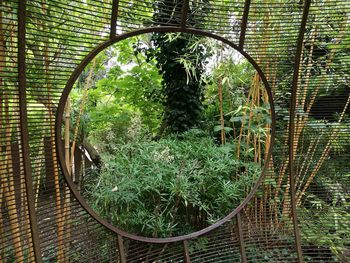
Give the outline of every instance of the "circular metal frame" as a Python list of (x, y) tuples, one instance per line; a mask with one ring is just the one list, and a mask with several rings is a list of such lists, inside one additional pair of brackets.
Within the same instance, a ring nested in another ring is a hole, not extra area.
[[(262, 70), (252, 57), (246, 53), (243, 49), (227, 39), (222, 37), (205, 31), (180, 27), (173, 27), (164, 26), (160, 27), (151, 27), (137, 30), (119, 35), (113, 36), (108, 40), (98, 46), (88, 54), (76, 68), (70, 77), (62, 93), (58, 106), (56, 114), (55, 133), (56, 146), (60, 165), (66, 182), (71, 191), (82, 207), (98, 222), (113, 232), (119, 235), (136, 241), (152, 243), (168, 243), (186, 240), (201, 236), (217, 228), (230, 220), (244, 208), (254, 195), (264, 179), (266, 171), (268, 167), (268, 160), (270, 160), (275, 138), (275, 130), (276, 120), (272, 92), (267, 80)], [(91, 208), (86, 202), (77, 189), (69, 174), (65, 163), (64, 150), (64, 146), (61, 139), (62, 134), (61, 130), (65, 105), (69, 94), (72, 89), (75, 82), (84, 69), (92, 59), (98, 55), (101, 51), (115, 43), (131, 37), (147, 33), (174, 33), (172, 32), (187, 33), (204, 36), (220, 41), (228, 45), (237, 51), (247, 59), (253, 66), (260, 76), (267, 91), (269, 100), (272, 120), (271, 127), (271, 141), (269, 150), (265, 160), (262, 172), (251, 191), (240, 204), (226, 216), (212, 225), (200, 230), (186, 235), (164, 238), (154, 238), (135, 235), (122, 230), (114, 226), (101, 217), (95, 212)]]

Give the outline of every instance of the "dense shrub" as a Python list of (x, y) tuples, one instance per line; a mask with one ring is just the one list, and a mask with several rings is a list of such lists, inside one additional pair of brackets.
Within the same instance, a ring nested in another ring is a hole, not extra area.
[(260, 167), (253, 163), (243, 163), (233, 157), (233, 145), (218, 146), (214, 144), (212, 138), (198, 130), (193, 130), (180, 135), (174, 135), (163, 138), (158, 141), (146, 141), (132, 142), (125, 144), (115, 145), (113, 154), (104, 155), (105, 166), (99, 175), (91, 175), (85, 185), (85, 194), (94, 210), (109, 221), (127, 231), (148, 236), (159, 237), (183, 234), (206, 227), (224, 216), (242, 201), (261, 171)]

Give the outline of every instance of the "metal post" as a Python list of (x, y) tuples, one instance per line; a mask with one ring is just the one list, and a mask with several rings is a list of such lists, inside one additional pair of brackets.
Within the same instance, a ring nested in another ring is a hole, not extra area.
[(243, 15), (242, 19), (240, 35), (239, 44), (239, 48), (242, 49), (243, 49), (244, 44), (245, 40), (246, 30), (248, 18), (250, 8), (251, 0), (246, 0), (245, 3)]
[(117, 22), (118, 14), (119, 4), (119, 0), (113, 0), (112, 6), (111, 17), (110, 35), (110, 39), (111, 39), (115, 36), (117, 32), (116, 31)]
[(294, 72), (292, 86), (292, 91), (290, 107), (290, 112), (289, 135), (289, 168), (290, 182), (291, 206), (293, 222), (295, 239), (297, 253), (298, 255), (298, 259), (300, 263), (304, 262), (302, 253), (300, 236), (296, 208), (295, 185), (294, 150), (294, 142), (295, 120), (297, 88), (298, 88), (299, 74), (300, 65), (302, 53), (304, 37), (310, 7), (311, 3), (311, 0), (306, 0), (305, 2), (301, 24), (300, 28), (294, 65)]
[(184, 0), (184, 2), (182, 8), (181, 26), (183, 28), (187, 27), (186, 26), (187, 18), (188, 18), (189, 4), (189, 0)]
[(123, 238), (122, 236), (118, 234), (117, 237), (118, 241), (118, 245), (120, 260), (121, 263), (126, 263), (126, 259), (124, 245)]
[(189, 263), (191, 262), (189, 253), (188, 242), (187, 240), (183, 240), (184, 257), (184, 261), (185, 263)]
[(247, 261), (246, 253), (245, 250), (245, 246), (243, 234), (242, 223), (241, 219), (240, 212), (239, 212), (236, 217), (237, 217), (238, 236), (239, 246), (240, 247), (241, 261), (242, 263), (246, 263)]
[(34, 255), (36, 262), (42, 262), (40, 245), (35, 208), (32, 177), (30, 161), (29, 141), (27, 117), (26, 88), (26, 67), (25, 63), (26, 29), (26, 0), (20, 0), (18, 8), (18, 81), (20, 106), (20, 118), (21, 136), (22, 154), (23, 160), (26, 191), (26, 196), (28, 208), (29, 218)]

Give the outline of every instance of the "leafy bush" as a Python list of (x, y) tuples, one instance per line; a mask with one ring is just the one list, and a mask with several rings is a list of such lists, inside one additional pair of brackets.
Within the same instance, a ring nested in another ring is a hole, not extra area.
[(114, 145), (113, 154), (103, 155), (105, 166), (99, 175), (92, 174), (85, 183), (85, 194), (90, 204), (96, 212), (113, 224), (129, 232), (156, 237), (178, 235), (201, 229), (211, 224), (224, 216), (241, 202), (261, 172), (260, 167), (253, 163), (243, 163), (233, 158), (233, 147), (229, 145), (219, 147), (213, 143), (213, 139), (199, 130), (192, 130), (179, 135), (174, 135), (163, 138), (158, 141), (151, 141), (131, 142), (126, 144)]

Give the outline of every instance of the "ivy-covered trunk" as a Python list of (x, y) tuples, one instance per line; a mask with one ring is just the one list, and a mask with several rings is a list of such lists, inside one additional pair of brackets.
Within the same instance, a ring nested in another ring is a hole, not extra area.
[[(151, 37), (155, 48), (148, 54), (157, 59), (157, 66), (163, 77), (164, 114), (160, 134), (183, 132), (195, 127), (199, 120), (202, 108), (202, 101), (203, 85), (202, 76), (204, 72), (205, 61), (208, 55), (203, 46), (199, 44), (201, 37), (190, 34), (180, 33), (173, 34), (169, 33), (156, 33)], [(157, 1), (155, 8), (154, 19), (158, 24), (167, 23), (180, 24), (181, 12), (184, 0), (174, 0), (171, 4), (167, 1), (167, 9), (173, 11), (170, 13), (160, 13), (156, 10), (162, 10), (165, 1)], [(194, 11), (190, 9), (188, 23), (192, 26), (197, 25), (196, 16), (190, 14)]]

